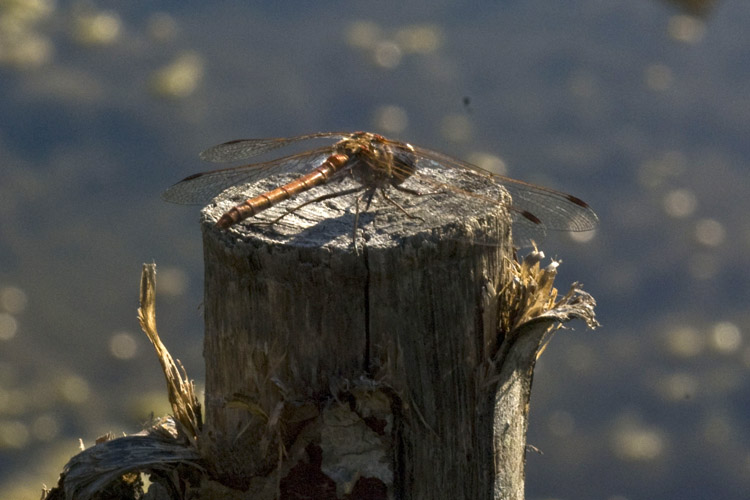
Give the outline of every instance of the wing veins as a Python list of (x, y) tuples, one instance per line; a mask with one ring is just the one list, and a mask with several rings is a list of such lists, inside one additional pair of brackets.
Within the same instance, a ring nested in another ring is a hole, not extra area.
[(209, 171), (192, 175), (171, 186), (161, 195), (165, 201), (181, 204), (205, 204), (229, 187), (241, 184), (256, 182), (274, 175), (286, 173), (307, 173), (322, 165), (326, 158), (333, 153), (331, 146), (311, 150), (264, 162)]
[(221, 163), (246, 159), (277, 149), (296, 143), (314, 139), (326, 138), (331, 139), (341, 139), (351, 136), (349, 133), (322, 132), (286, 138), (276, 138), (242, 139), (229, 141), (209, 148), (200, 153), (200, 158), (205, 161)]
[[(598, 218), (591, 208), (583, 201), (569, 194), (490, 172), (473, 164), (457, 159), (445, 154), (413, 146), (415, 156), (428, 161), (437, 166), (467, 170), (488, 178), (506, 188), (512, 199), (512, 204), (509, 208), (515, 215), (514, 220), (532, 223), (534, 218), (539, 219), (546, 229), (570, 231), (586, 231), (595, 228), (598, 223)], [(484, 198), (483, 194), (478, 196)]]

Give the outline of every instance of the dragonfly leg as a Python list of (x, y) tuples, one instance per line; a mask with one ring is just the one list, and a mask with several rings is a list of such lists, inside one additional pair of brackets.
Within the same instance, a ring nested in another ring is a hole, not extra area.
[(397, 190), (416, 196), (423, 196), (427, 194), (436, 194), (434, 193), (422, 193), (418, 191), (408, 188), (406, 188), (400, 185), (396, 184), (392, 184), (392, 188), (393, 187)]
[[(392, 187), (402, 192), (408, 193), (408, 194), (416, 196), (421, 196), (434, 195), (438, 194), (445, 193), (445, 190), (436, 190), (425, 192), (420, 192), (413, 189), (407, 188), (397, 184), (393, 184)], [(444, 184), (438, 184), (437, 187), (444, 187)]]
[(356, 232), (358, 228), (359, 223), (360, 211), (360, 203), (365, 196), (367, 198), (367, 202), (365, 210), (368, 210), (373, 198), (375, 192), (375, 188), (370, 188), (365, 191), (360, 195), (356, 197), (355, 202), (355, 217), (352, 234), (352, 243), (354, 248), (355, 254), (360, 254), (357, 245)]
[[(413, 215), (411, 214), (397, 202), (387, 195), (386, 189), (381, 189), (381, 194), (385, 200), (393, 205), (401, 211), (406, 216), (411, 219), (418, 219), (424, 222), (424, 220), (422, 217)], [(402, 191), (422, 196), (421, 194), (406, 188), (400, 188), (396, 188)]]

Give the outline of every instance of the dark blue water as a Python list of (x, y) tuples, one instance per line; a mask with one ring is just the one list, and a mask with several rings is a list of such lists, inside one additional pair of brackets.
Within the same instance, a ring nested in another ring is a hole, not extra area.
[[(570, 192), (592, 204), (602, 221), (595, 238), (582, 244), (552, 233), (542, 245), (546, 254), (563, 259), (557, 287), (581, 280), (597, 300), (601, 330), (560, 331), (537, 364), (528, 441), (545, 453), (528, 456), (527, 497), (571, 499), (741, 499), (750, 488), (750, 436), (748, 432), (750, 345), (747, 333), (750, 233), (748, 221), (750, 89), (750, 6), (740, 0), (721, 2), (704, 21), (685, 19), (669, 4), (648, 1), (604, 3), (591, 0), (556, 4), (537, 0), (524, 2), (347, 3), (267, 2), (255, 6), (170, 2), (125, 7), (113, 1), (99, 4), (118, 20), (120, 32), (108, 43), (89, 45), (76, 40), (81, 12), (64, 4), (25, 27), (51, 49), (47, 60), (21, 68), (4, 59), (0, 79), (0, 498), (37, 498), (42, 481), (51, 484), (81, 437), (88, 446), (103, 432), (136, 432), (151, 412), (168, 412), (160, 368), (135, 320), (140, 263), (156, 261), (166, 288), (158, 294), (158, 321), (163, 341), (199, 383), (202, 379), (202, 262), (197, 209), (163, 204), (158, 194), (174, 181), (211, 166), (199, 162), (197, 152), (213, 144), (242, 137), (287, 136), (322, 130), (370, 130), (464, 158), (479, 152), (501, 157), (511, 176)], [(203, 73), (193, 91), (171, 99), (152, 91), (154, 74), (190, 51)], [(157, 12), (169, 15), (167, 35), (154, 35), (163, 18)]]

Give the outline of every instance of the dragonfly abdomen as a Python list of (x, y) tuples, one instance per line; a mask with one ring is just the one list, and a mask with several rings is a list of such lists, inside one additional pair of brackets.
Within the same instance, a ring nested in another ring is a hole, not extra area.
[(325, 162), (310, 173), (272, 190), (255, 197), (235, 206), (228, 211), (215, 223), (218, 228), (227, 228), (245, 219), (253, 216), (286, 200), (295, 195), (306, 191), (312, 188), (326, 183), (332, 175), (346, 165), (350, 157), (345, 154), (337, 153), (327, 158)]

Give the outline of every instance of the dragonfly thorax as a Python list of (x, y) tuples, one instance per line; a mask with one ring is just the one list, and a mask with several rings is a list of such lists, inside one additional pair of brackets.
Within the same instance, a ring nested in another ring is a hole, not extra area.
[(390, 141), (386, 142), (384, 138), (374, 134), (363, 133), (350, 139), (341, 141), (338, 150), (350, 157), (350, 165), (348, 169), (353, 178), (367, 188), (379, 188), (391, 185), (399, 185), (415, 172), (416, 168), (414, 161), (413, 150), (409, 144), (397, 144)]

